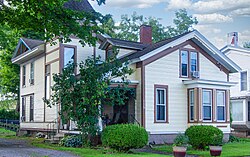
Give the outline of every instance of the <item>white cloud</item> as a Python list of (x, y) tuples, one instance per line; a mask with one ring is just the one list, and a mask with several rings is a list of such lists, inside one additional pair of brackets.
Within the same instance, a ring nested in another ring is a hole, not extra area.
[(215, 28), (214, 26), (210, 25), (201, 25), (200, 24), (192, 26), (195, 28), (193, 29), (196, 29), (203, 34), (210, 35), (212, 33), (216, 34), (221, 33), (221, 29)]
[(124, 8), (131, 8), (129, 7), (138, 8), (147, 8), (151, 7), (156, 4), (158, 4), (162, 2), (166, 2), (168, 0), (106, 0), (106, 5), (111, 7)]
[(192, 2), (189, 0), (170, 0), (167, 7), (168, 10), (174, 10), (178, 9), (189, 8), (191, 6)]
[(248, 8), (238, 9), (231, 12), (230, 14), (234, 16), (250, 16), (250, 7)]
[(196, 17), (200, 24), (218, 23), (233, 22), (233, 18), (229, 16), (223, 15), (218, 13), (214, 13), (212, 14), (195, 14), (192, 16)]

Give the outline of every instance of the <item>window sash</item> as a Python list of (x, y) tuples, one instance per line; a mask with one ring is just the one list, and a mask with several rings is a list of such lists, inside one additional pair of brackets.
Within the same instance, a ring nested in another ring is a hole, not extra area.
[(194, 90), (189, 90), (189, 120), (192, 121), (194, 120)]
[[(202, 98), (203, 114), (203, 120), (206, 121), (211, 121), (212, 119), (212, 90), (203, 90), (202, 93)], [(204, 99), (205, 93), (208, 93), (209, 99), (208, 97), (208, 102), (204, 102)]]
[(191, 52), (190, 55), (190, 70), (191, 72), (199, 70), (198, 69), (198, 53), (196, 52)]
[(26, 112), (26, 101), (25, 97), (22, 97), (22, 119), (20, 120), (25, 121), (25, 117), (26, 115), (25, 110)]
[(188, 51), (181, 51), (181, 76), (187, 77), (188, 75), (189, 66), (188, 65)]
[[(216, 109), (217, 113), (217, 121), (225, 121), (225, 117), (226, 113), (225, 109), (226, 103), (226, 95), (225, 91), (219, 91), (219, 89), (216, 93), (216, 103), (217, 109), (216, 107), (217, 111)], [(222, 94), (222, 96), (218, 95), (221, 94)], [(222, 100), (218, 99), (221, 98), (222, 98)]]
[(247, 89), (247, 71), (243, 71), (245, 72), (241, 72), (240, 74), (240, 78), (241, 86), (240, 84), (241, 88), (241, 91), (246, 91)]
[(34, 119), (34, 95), (30, 96), (30, 121), (33, 121)]
[(64, 68), (67, 67), (68, 64), (70, 63), (74, 63), (75, 61), (75, 48), (71, 47), (64, 47)]
[(26, 84), (26, 66), (25, 65), (21, 68), (23, 69), (22, 72), (22, 77), (23, 81), (22, 79), (22, 85), (25, 86)]
[(30, 65), (30, 84), (32, 84), (33, 86), (34, 82), (34, 64), (33, 61)]
[(156, 121), (159, 122), (166, 122), (166, 89), (162, 88), (156, 88)]

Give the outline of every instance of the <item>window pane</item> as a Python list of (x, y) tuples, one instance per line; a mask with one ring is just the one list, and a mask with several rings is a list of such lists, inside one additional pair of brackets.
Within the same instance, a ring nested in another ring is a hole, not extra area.
[(75, 62), (74, 61), (74, 48), (66, 48), (65, 46), (64, 51), (64, 68), (65, 66), (66, 68), (67, 64)]
[(203, 120), (211, 120), (211, 106), (203, 106)]
[(225, 106), (225, 92), (221, 91), (217, 91), (217, 101), (216, 99), (217, 103), (217, 106)]
[(241, 72), (241, 90), (243, 91), (247, 90), (247, 72)]
[(203, 103), (210, 105), (209, 104), (211, 105), (211, 91), (203, 91)]
[(232, 110), (231, 108), (232, 113), (233, 121), (243, 121), (243, 101), (235, 101), (237, 102), (232, 102)]
[(197, 53), (195, 52), (191, 52), (191, 71), (197, 71)]
[(165, 94), (164, 96), (165, 91), (163, 90), (157, 89), (157, 104), (165, 104)]
[(190, 120), (194, 120), (194, 106), (190, 106)]
[(180, 75), (184, 76), (188, 76), (188, 52), (186, 51), (181, 51), (181, 62), (182, 74)]
[(217, 106), (217, 120), (225, 120), (225, 107), (223, 106)]
[(22, 72), (23, 76), (22, 80), (23, 78), (22, 83), (23, 86), (26, 85), (26, 66), (23, 66), (23, 74)]
[(157, 120), (165, 120), (165, 113), (166, 109), (165, 111), (165, 106), (161, 105), (157, 105)]

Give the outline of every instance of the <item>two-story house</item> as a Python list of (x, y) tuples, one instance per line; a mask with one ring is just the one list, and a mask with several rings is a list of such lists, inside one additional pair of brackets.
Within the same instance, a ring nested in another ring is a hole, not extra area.
[[(135, 98), (131, 97), (123, 107), (111, 106), (103, 105), (103, 115), (110, 115), (110, 118), (113, 123), (129, 123), (131, 117), (148, 131), (150, 135), (150, 142), (162, 143), (167, 142), (172, 142), (174, 138), (179, 132), (184, 132), (190, 125), (212, 125), (219, 128), (223, 131), (225, 139), (228, 139), (230, 131), (229, 90), (235, 83), (229, 82), (229, 74), (240, 71), (239, 67), (221, 52), (196, 30), (171, 38), (156, 43), (152, 43), (152, 27), (143, 25), (140, 32), (140, 42), (134, 42), (116, 39), (105, 36), (98, 35), (99, 40), (98, 47), (84, 47), (79, 43), (79, 39), (73, 38), (71, 42), (67, 43), (61, 43), (55, 39), (56, 45), (51, 45), (42, 41), (21, 38), (13, 57), (12, 62), (20, 65), (20, 88), (21, 102), (20, 117), (22, 121), (19, 128), (24, 131), (48, 131), (47, 125), (53, 122), (62, 130), (59, 112), (60, 110), (60, 104), (49, 108), (45, 105), (42, 99), (50, 97), (53, 83), (52, 75), (55, 73), (60, 73), (62, 69), (70, 60), (78, 63), (85, 60), (88, 56), (100, 56), (104, 59), (112, 53), (112, 46), (118, 47), (119, 51), (118, 57), (121, 61), (128, 60), (130, 64), (129, 65), (134, 71), (133, 75), (128, 76), (129, 85), (135, 92)], [(119, 79), (115, 79), (110, 86), (115, 87), (120, 83)], [(72, 122), (69, 122), (67, 129), (74, 129)]]
[(244, 137), (249, 136), (250, 136), (250, 85), (249, 79), (250, 65), (250, 49), (240, 47), (233, 44), (234, 45), (228, 45), (221, 49), (221, 51), (238, 65), (239, 65), (242, 70), (240, 72), (236, 73), (230, 74), (230, 81), (237, 82), (239, 83), (235, 86), (231, 87), (230, 100), (231, 98), (231, 106), (232, 124), (233, 132), (238, 136)]

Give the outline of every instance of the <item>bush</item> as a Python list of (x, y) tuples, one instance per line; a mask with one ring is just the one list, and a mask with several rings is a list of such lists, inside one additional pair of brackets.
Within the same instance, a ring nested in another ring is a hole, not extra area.
[(0, 119), (16, 120), (20, 119), (19, 118), (19, 113), (14, 110), (6, 111), (8, 110), (2, 109), (0, 111)]
[(145, 129), (137, 125), (131, 124), (119, 124), (115, 125), (107, 126), (104, 130), (101, 138), (103, 145), (115, 149), (119, 151), (127, 151), (130, 149), (134, 149), (141, 148), (147, 144), (148, 140), (148, 134)]
[(189, 141), (188, 137), (184, 134), (180, 134), (182, 133), (178, 134), (174, 140), (174, 146), (186, 146), (187, 145)]
[(207, 146), (212, 145), (218, 145), (222, 143), (223, 137), (223, 132), (219, 129), (213, 126), (197, 125), (196, 126), (192, 126), (188, 128), (185, 132), (189, 139), (189, 143), (191, 144), (193, 148), (198, 149), (203, 149)]
[(239, 142), (241, 141), (240, 138), (236, 137), (237, 136), (230, 135), (229, 137), (229, 141), (230, 143)]
[(59, 144), (60, 146), (71, 147), (81, 147), (82, 145), (82, 139), (80, 135), (72, 135), (70, 136), (66, 136), (62, 139), (61, 140)]

